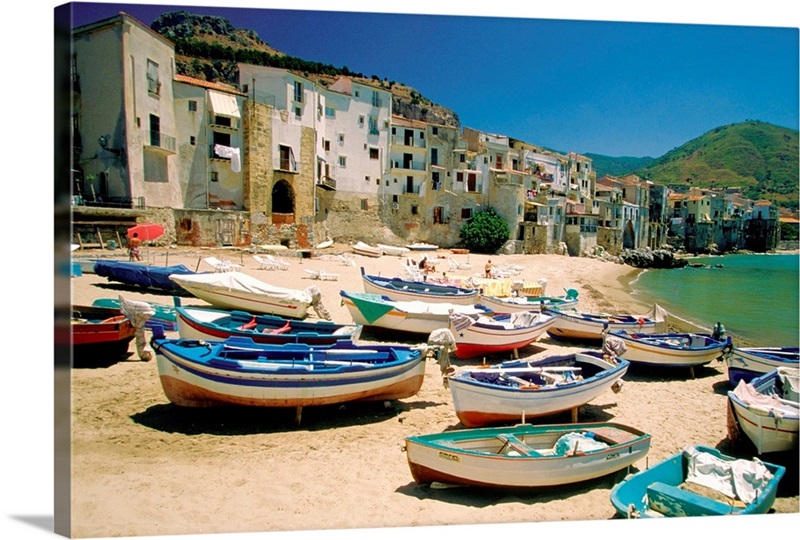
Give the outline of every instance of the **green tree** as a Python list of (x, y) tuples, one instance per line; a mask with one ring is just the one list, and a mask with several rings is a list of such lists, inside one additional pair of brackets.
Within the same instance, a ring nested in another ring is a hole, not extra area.
[(507, 223), (492, 207), (477, 213), (464, 224), (460, 231), (460, 237), (464, 246), (472, 251), (479, 253), (492, 254), (497, 253), (498, 249), (509, 239), (510, 231)]

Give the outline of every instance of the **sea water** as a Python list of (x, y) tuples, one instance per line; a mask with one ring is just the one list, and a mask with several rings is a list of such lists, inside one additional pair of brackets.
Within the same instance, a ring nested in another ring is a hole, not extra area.
[(689, 264), (703, 267), (688, 266), (680, 269), (651, 269), (643, 272), (631, 284), (632, 293), (638, 300), (648, 303), (658, 303), (670, 313), (708, 331), (720, 321), (737, 346), (740, 342), (750, 346), (798, 346), (800, 330), (800, 276), (798, 268), (799, 255), (794, 254), (740, 254), (689, 258)]

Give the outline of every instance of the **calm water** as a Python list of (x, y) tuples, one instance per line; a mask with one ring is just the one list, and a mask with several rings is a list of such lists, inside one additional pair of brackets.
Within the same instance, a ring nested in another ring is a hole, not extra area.
[(690, 268), (663, 270), (649, 270), (641, 274), (631, 285), (635, 297), (648, 303), (657, 302), (671, 313), (706, 329), (711, 329), (717, 320), (723, 324), (736, 345), (743, 341), (750, 345), (773, 346), (797, 346), (800, 332), (799, 300), (800, 278), (797, 254), (780, 255), (732, 255), (692, 258), (688, 262), (711, 265), (711, 268)]

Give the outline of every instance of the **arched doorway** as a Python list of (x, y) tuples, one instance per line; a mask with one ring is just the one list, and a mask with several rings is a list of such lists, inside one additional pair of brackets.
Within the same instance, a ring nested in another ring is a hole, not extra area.
[(294, 223), (295, 204), (294, 193), (290, 184), (285, 180), (278, 180), (274, 185), (272, 191), (272, 206), (271, 211), (273, 224), (277, 225)]
[(623, 248), (628, 249), (636, 249), (635, 233), (632, 221), (627, 220), (623, 229), (623, 233), (622, 240)]

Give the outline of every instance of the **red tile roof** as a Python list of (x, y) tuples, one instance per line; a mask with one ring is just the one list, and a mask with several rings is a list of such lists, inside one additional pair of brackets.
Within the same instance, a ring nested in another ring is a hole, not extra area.
[(246, 94), (240, 91), (234, 87), (228, 84), (211, 82), (180, 74), (175, 74), (175, 81), (218, 91), (245, 96)]

